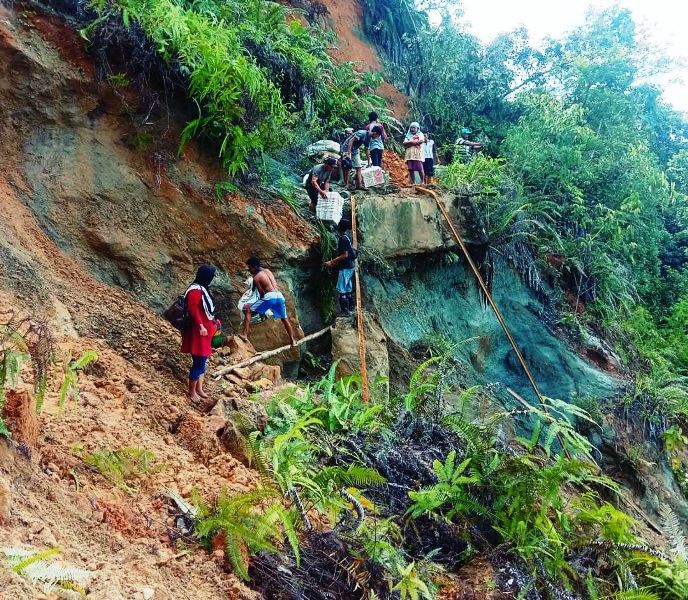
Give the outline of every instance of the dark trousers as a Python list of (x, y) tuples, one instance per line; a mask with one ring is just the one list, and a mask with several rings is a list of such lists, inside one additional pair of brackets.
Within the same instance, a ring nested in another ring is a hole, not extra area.
[(318, 191), (317, 191), (315, 187), (309, 186), (306, 189), (310, 200), (313, 205), (316, 205), (320, 196)]
[(371, 149), (370, 154), (372, 166), (376, 166), (381, 167), (382, 165), (382, 159), (383, 149)]

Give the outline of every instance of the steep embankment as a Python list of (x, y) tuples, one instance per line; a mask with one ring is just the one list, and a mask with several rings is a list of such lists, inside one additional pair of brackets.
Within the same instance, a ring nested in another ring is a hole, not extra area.
[[(257, 476), (228, 451), (225, 412), (239, 408), (259, 421), (265, 417), (259, 406), (246, 400), (245, 382), (237, 379), (208, 387), (216, 407), (191, 407), (182, 393), (187, 365), (177, 352), (178, 335), (154, 313), (184, 288), (197, 264), (210, 261), (221, 268), (216, 288), (220, 312), (230, 333), (239, 325), (234, 306), (242, 290), (244, 258), (257, 251), (277, 273), (292, 318), (298, 317), (306, 333), (322, 326), (313, 275), (315, 230), (280, 202), (235, 194), (216, 199), (216, 184), (225, 178), (214, 159), (192, 144), (180, 158), (175, 155), (181, 121), (171, 106), (167, 118), (147, 124), (142, 137), (138, 92), (98, 82), (79, 35), (60, 18), (19, 6), (0, 17), (0, 96), (0, 125), (5, 147), (0, 162), (0, 205), (4, 229), (0, 241), (0, 290), (3, 306), (13, 314), (47, 320), (55, 338), (59, 371), (70, 351), (75, 357), (92, 348), (101, 358), (79, 376), (80, 400), (58, 414), (58, 381), (52, 380), (42, 414), (34, 421), (28, 377), (12, 400), (22, 423), (13, 423), (30, 450), (30, 458), (0, 443), (0, 546), (28, 544), (40, 549), (59, 545), (64, 561), (94, 571), (89, 597), (102, 600), (141, 598), (251, 598), (220, 556), (174, 550), (166, 488), (188, 495), (193, 485), (210, 499), (225, 485), (233, 492), (253, 488)], [(523, 391), (525, 383), (491, 314), (483, 310), (474, 283), (460, 264), (447, 268), (439, 259), (454, 248), (429, 201), (399, 194), (380, 198), (371, 194), (360, 199), (363, 258), (392, 266), (385, 276), (365, 274), (367, 313), (379, 313), (380, 327), (374, 331), (375, 354), (389, 353), (399, 379), (409, 375), (407, 347), (438, 330), (454, 341), (477, 336), (480, 342), (467, 347), (468, 379), (490, 383), (498, 381)], [(609, 393), (619, 384), (565, 347), (540, 320), (541, 303), (508, 270), (498, 276), (497, 298), (547, 394), (566, 398), (572, 393)], [(153, 452), (161, 469), (135, 481), (139, 493), (131, 496), (84, 464), (73, 452), (77, 444), (88, 451), (136, 447)], [(638, 431), (631, 423), (623, 431), (611, 415), (598, 441), (609, 465)], [(663, 501), (685, 510), (648, 472), (640, 498), (649, 512)], [(34, 598), (34, 589), (20, 577), (0, 571), (0, 598)], [(280, 323), (268, 323), (252, 330), (252, 340), (258, 349), (278, 346), (285, 338)], [(328, 9), (341, 16), (351, 7), (333, 3)], [(299, 365), (294, 350), (285, 360), (287, 368)], [(247, 350), (234, 344), (232, 361)], [(461, 211), (451, 213), (461, 223)], [(355, 51), (348, 58), (364, 58)]]
[[(207, 260), (222, 268), (218, 299), (230, 333), (238, 318), (233, 307), (243, 289), (243, 262), (258, 251), (283, 274), (305, 258), (315, 236), (308, 225), (294, 220), (286, 207), (233, 197), (232, 202), (216, 202), (213, 187), (223, 174), (192, 148), (176, 160), (176, 129), (160, 123), (155, 153), (135, 153), (123, 142), (135, 131), (125, 109), (131, 98), (99, 84), (78, 34), (61, 20), (17, 6), (12, 12), (3, 8), (0, 21), (1, 117), (4, 144), (0, 174), (0, 207), (3, 224), (0, 239), (2, 323), (25, 317), (49, 321), (58, 362), (38, 424), (33, 413), (28, 372), (8, 401), (15, 441), (26, 443), (28, 457), (0, 443), (0, 547), (26, 544), (39, 549), (59, 546), (63, 562), (93, 571), (89, 597), (105, 600), (140, 598), (195, 598), (239, 597), (248, 593), (235, 577), (200, 554), (174, 556), (165, 488), (188, 494), (193, 485), (210, 498), (223, 487), (242, 492), (255, 487), (255, 475), (223, 448), (218, 436), (225, 424), (222, 401), (209, 416), (190, 406), (184, 395), (185, 362), (178, 354), (178, 335), (150, 309), (161, 306), (185, 288), (196, 265)], [(140, 492), (130, 496), (74, 456), (77, 445), (90, 452), (135, 447), (152, 452), (161, 469), (135, 482)], [(58, 414), (59, 371), (68, 355), (79, 356), (88, 349), (96, 350), (100, 359), (79, 376), (79, 406), (69, 400), (63, 414)], [(35, 598), (37, 592), (26, 581), (3, 570), (0, 574), (0, 598)], [(208, 385), (212, 398), (240, 406), (247, 392), (238, 384)], [(252, 337), (256, 346), (275, 347), (285, 335), (279, 323), (257, 327)], [(290, 316), (296, 317), (288, 284), (301, 285), (299, 278), (280, 280), (287, 292)], [(317, 321), (318, 313), (302, 301), (302, 311)]]

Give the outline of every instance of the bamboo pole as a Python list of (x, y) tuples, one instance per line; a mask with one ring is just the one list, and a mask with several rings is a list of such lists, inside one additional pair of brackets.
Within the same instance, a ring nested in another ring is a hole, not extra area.
[[(369, 402), (369, 389), (365, 349), (364, 329), (360, 283), (358, 260), (354, 260), (356, 300), (357, 308), (357, 318), (359, 345), (359, 351), (362, 386), (362, 398), (364, 402)], [(358, 248), (357, 237), (356, 214), (356, 201), (355, 196), (351, 195), (352, 224), (352, 231), (353, 245)]]
[[(252, 357), (234, 365), (221, 368), (214, 372), (212, 376), (215, 380), (219, 380), (224, 375), (233, 371), (233, 370), (247, 366), (264, 359), (277, 355), (294, 347), (295, 346), (288, 345), (271, 350), (262, 352), (257, 354)], [(331, 327), (328, 326), (324, 329), (306, 336), (296, 342), (297, 346), (317, 338), (330, 331)]]
[[(423, 187), (417, 186), (417, 190), (434, 198), (439, 209), (468, 262), (478, 283), (494, 312), (524, 371), (536, 395), (546, 414), (549, 416), (548, 408), (544, 397), (541, 393), (520, 350), (491, 294), (488, 289), (463, 240), (454, 226), (447, 212), (438, 195), (433, 191)], [(567, 457), (570, 458), (570, 454), (563, 442), (561, 434), (557, 436)]]

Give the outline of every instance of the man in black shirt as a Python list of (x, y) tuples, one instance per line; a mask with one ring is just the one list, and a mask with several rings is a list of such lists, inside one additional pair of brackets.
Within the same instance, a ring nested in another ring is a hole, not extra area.
[(351, 222), (347, 219), (341, 219), (336, 228), (339, 239), (337, 252), (339, 254), (334, 258), (324, 263), (325, 266), (330, 267), (337, 265), (339, 270), (337, 284), (336, 288), (339, 295), (339, 300), (341, 311), (339, 316), (347, 316), (354, 308), (354, 304), (352, 296), (352, 281), (354, 273), (354, 261), (356, 257), (356, 253), (349, 238), (346, 234), (347, 230), (351, 227)]

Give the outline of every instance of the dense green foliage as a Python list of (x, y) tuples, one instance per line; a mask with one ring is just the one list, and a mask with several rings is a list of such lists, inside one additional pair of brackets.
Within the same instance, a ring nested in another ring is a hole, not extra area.
[(486, 47), (463, 29), (460, 11), (453, 15), (445, 5), (433, 5), (443, 17), (437, 23), (412, 15), (393, 23), (384, 17), (396, 5), (403, 12), (413, 11), (413, 5), (403, 0), (370, 1), (365, 31), (389, 57), (391, 77), (412, 95), (414, 117), (433, 130), (440, 146), (451, 147), (461, 125), (470, 125), (487, 150), (469, 162), (450, 162), (441, 181), (446, 187), (475, 199), (490, 238), (487, 272), (498, 274), (499, 265), (515, 265), (535, 291), (554, 300), (565, 324), (582, 336), (588, 327), (610, 339), (626, 364), (639, 372), (636, 391), (628, 399), (652, 424), (662, 414), (677, 422), (688, 416), (684, 378), (688, 373), (688, 339), (685, 326), (688, 300), (688, 147), (688, 121), (662, 101), (659, 89), (646, 81), (671, 67), (632, 20), (630, 12), (617, 7), (589, 16), (586, 24), (560, 40), (548, 40), (541, 51), (533, 51), (521, 29), (502, 36)]
[(198, 105), (198, 117), (189, 122), (182, 135), (181, 147), (191, 138), (200, 134), (217, 141), (224, 164), (232, 175), (247, 169), (247, 160), (260, 152), (274, 150), (290, 145), (296, 132), (303, 136), (317, 136), (324, 130), (344, 126), (345, 119), (353, 114), (362, 115), (367, 108), (381, 105), (381, 100), (371, 92), (381, 80), (373, 74), (358, 74), (350, 63), (335, 65), (327, 53), (333, 41), (332, 37), (318, 29), (304, 25), (296, 12), (276, 3), (265, 0), (237, 0), (226, 2), (211, 0), (158, 0), (151, 2), (140, 0), (97, 0), (91, 4), (101, 16), (95, 25), (102, 25), (106, 16), (119, 14), (126, 27), (138, 26), (162, 58), (169, 63), (174, 60), (180, 73), (188, 78), (188, 92)]
[[(641, 598), (672, 599), (682, 597), (687, 575), (685, 540), (676, 516), (667, 510), (663, 524), (671, 544), (661, 552), (650, 547), (638, 536), (636, 522), (617, 507), (617, 485), (602, 475), (592, 457), (592, 446), (575, 431), (570, 415), (590, 419), (581, 409), (552, 399), (549, 415), (539, 409), (494, 413), (488, 420), (474, 421), (471, 408), (480, 395), (486, 399), (490, 392), (478, 386), (464, 390), (449, 404), (452, 362), (438, 355), (418, 368), (405, 395), (391, 399), (380, 391), (368, 405), (362, 401), (359, 375), (335, 379), (336, 364), (322, 381), (286, 391), (268, 406), (269, 421), (265, 432), (245, 432), (252, 463), (261, 474), (263, 487), (246, 495), (222, 496), (213, 510), (196, 497), (196, 534), (209, 544), (220, 533), (236, 571), (261, 590), (279, 590), (283, 598), (312, 597), (389, 597), (434, 598), (438, 590), (434, 574), (461, 566), (477, 554), (500, 565), (501, 575), (493, 584), (501, 594), (529, 598)], [(533, 436), (506, 447), (500, 439), (500, 428), (524, 416), (535, 421)], [(571, 456), (551, 452), (559, 434)], [(311, 525), (313, 521), (329, 523), (326, 533)]]

